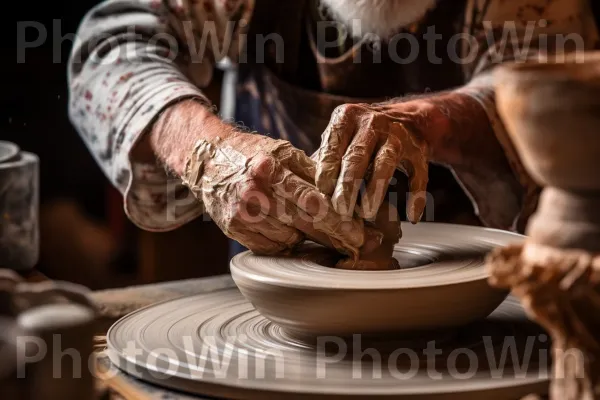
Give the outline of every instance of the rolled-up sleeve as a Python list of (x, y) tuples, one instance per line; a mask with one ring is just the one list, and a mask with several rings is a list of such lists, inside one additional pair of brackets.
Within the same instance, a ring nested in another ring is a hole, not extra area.
[(191, 98), (210, 106), (201, 89), (210, 83), (215, 62), (226, 57), (234, 59), (239, 50), (237, 39), (246, 23), (240, 24), (241, 20), (250, 16), (248, 1), (241, 0), (224, 2), (217, 0), (198, 2), (191, 0), (109, 0), (92, 9), (84, 19), (79, 29), (69, 63), (69, 114), (73, 124), (107, 177), (124, 196), (125, 212), (135, 224), (146, 230), (163, 231), (174, 229), (199, 216), (203, 211), (200, 202), (177, 200), (186, 197), (186, 190), (177, 178), (169, 175), (159, 163), (140, 163), (132, 159), (131, 154), (136, 144), (164, 109), (176, 102)]

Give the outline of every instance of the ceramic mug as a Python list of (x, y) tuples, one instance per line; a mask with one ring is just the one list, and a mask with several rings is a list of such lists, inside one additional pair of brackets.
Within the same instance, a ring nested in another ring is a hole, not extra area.
[(23, 151), (13, 143), (0, 141), (0, 267), (20, 271), (25, 271), (32, 268), (38, 261), (39, 253), (39, 160), (36, 155)]

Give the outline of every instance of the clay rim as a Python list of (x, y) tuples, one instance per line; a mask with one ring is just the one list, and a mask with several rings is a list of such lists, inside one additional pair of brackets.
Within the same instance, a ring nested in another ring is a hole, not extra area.
[(38, 165), (40, 160), (38, 156), (32, 153), (26, 152), (20, 152), (15, 156), (9, 159), (8, 159), (4, 163), (3, 159), (0, 159), (0, 170), (6, 170), (14, 168), (19, 168), (30, 165), (34, 165), (34, 166)]
[[(361, 291), (411, 289), (423, 289), (439, 287), (446, 287), (465, 284), (487, 280), (491, 276), (490, 272), (485, 266), (485, 260), (480, 267), (472, 270), (470, 276), (442, 282), (432, 282), (414, 283), (415, 277), (406, 277), (406, 272), (422, 269), (430, 269), (433, 263), (405, 270), (379, 271), (362, 271), (334, 269), (311, 263), (311, 267), (316, 267), (332, 273), (325, 279), (315, 279), (310, 282), (288, 281), (279, 276), (260, 274), (239, 266), (239, 259), (248, 256), (252, 251), (247, 251), (233, 257), (230, 263), (230, 272), (237, 286), (239, 281), (243, 279), (245, 284), (257, 284), (269, 285), (273, 287), (308, 290), (344, 290)], [(490, 250), (481, 255), (483, 259), (490, 252), (495, 248), (517, 243), (525, 240), (526, 236), (516, 233), (497, 229), (464, 225), (459, 225), (440, 223), (430, 223), (422, 222), (416, 225), (426, 226), (433, 230), (437, 228), (454, 229), (481, 233), (470, 240), (483, 244), (490, 245)], [(363, 278), (378, 275), (382, 279), (376, 282)], [(336, 276), (346, 279), (343, 285), (335, 281)], [(501, 236), (499, 237), (482, 237), (483, 232)], [(352, 282), (348, 282), (349, 274), (356, 277)], [(506, 240), (501, 240), (503, 235)], [(401, 244), (403, 239), (398, 243)]]
[(15, 144), (11, 142), (4, 141), (0, 141), (0, 164), (2, 164), (13, 161), (17, 158), (20, 152), (20, 148)]

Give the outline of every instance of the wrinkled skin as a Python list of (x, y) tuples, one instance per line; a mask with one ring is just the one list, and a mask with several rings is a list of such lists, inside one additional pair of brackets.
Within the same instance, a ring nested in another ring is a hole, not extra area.
[[(420, 219), (425, 207), (425, 200), (419, 195), (426, 191), (428, 177), (429, 145), (401, 119), (386, 112), (383, 108), (364, 104), (339, 106), (334, 112), (329, 125), (323, 134), (321, 147), (314, 157), (317, 161), (316, 186), (325, 194), (332, 197), (332, 201), (335, 211), (344, 216), (352, 215), (356, 210), (360, 216), (373, 220), (382, 204), (390, 182), (396, 169), (401, 169), (409, 178), (411, 192), (407, 208), (407, 214), (411, 222), (416, 223)], [(365, 182), (366, 189), (361, 199), (360, 207), (356, 207), (361, 186)]]
[[(306, 238), (310, 239), (356, 258), (365, 241), (364, 224), (360, 218), (344, 218), (333, 209), (328, 198), (317, 190), (313, 183), (316, 165), (304, 152), (293, 147), (289, 142), (253, 134), (236, 133), (223, 139), (217, 137), (212, 140), (199, 140), (187, 162), (183, 179), (194, 195), (200, 199), (208, 213), (227, 236), (238, 241), (258, 254), (275, 254), (291, 249)], [(378, 245), (381, 241), (381, 234), (368, 234)]]
[[(313, 158), (317, 161), (316, 185), (323, 193), (331, 196), (334, 209), (342, 215), (348, 215), (354, 211), (369, 220), (375, 216), (388, 188), (389, 182), (396, 168), (408, 175), (410, 185), (407, 206), (407, 217), (413, 224), (420, 220), (427, 201), (428, 162), (448, 167), (472, 201), (475, 213), (486, 226), (502, 229), (513, 229), (516, 221), (521, 228), (536, 199), (535, 185), (520, 166), (519, 158), (512, 155), (510, 143), (499, 141), (489, 115), (479, 102), (469, 94), (485, 90), (476, 87), (429, 96), (397, 99), (381, 104), (349, 104), (338, 107), (334, 112), (329, 125), (323, 134), (321, 146)], [(359, 199), (359, 187), (366, 184), (366, 190)]]

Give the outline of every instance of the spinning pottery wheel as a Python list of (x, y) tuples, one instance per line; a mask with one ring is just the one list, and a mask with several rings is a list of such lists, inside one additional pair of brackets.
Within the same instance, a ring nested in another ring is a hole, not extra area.
[[(436, 224), (421, 224), (407, 227), (394, 255), (405, 269), (379, 273), (335, 270), (318, 264), (327, 262), (327, 253), (312, 249), (294, 257), (271, 259), (245, 254), (232, 260), (232, 275), (241, 291), (230, 289), (170, 301), (140, 310), (118, 321), (108, 332), (108, 354), (112, 362), (126, 373), (161, 386), (199, 395), (243, 399), (276, 397), (307, 398), (332, 397), (363, 397), (513, 399), (532, 393), (543, 393), (547, 384), (549, 364), (548, 338), (538, 326), (528, 320), (518, 302), (505, 294), (473, 283), (487, 280), (482, 259), (491, 248), (521, 240), (519, 236), (487, 229)], [(466, 315), (459, 324), (448, 322), (447, 314), (456, 315), (462, 306)], [(456, 303), (449, 297), (469, 290), (484, 298), (466, 296)], [(413, 316), (424, 312), (431, 323)], [(467, 306), (466, 300), (485, 306)], [(289, 309), (287, 320), (280, 310)], [(287, 297), (286, 290), (299, 291)], [(368, 315), (388, 315), (387, 319)], [(344, 312), (336, 318), (334, 311)], [(365, 327), (378, 326), (375, 331)], [(442, 294), (436, 301), (436, 291)]]

